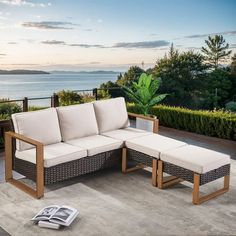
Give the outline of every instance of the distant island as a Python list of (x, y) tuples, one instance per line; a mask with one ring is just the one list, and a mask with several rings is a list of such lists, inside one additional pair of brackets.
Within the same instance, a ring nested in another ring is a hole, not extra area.
[(76, 74), (80, 74), (78, 73), (85, 74), (83, 73), (94, 74), (115, 74), (120, 73), (122, 72), (114, 71), (107, 71), (103, 70), (87, 71), (59, 71), (53, 70), (55, 71), (50, 71), (50, 73), (54, 73), (69, 74), (67, 73), (74, 74), (72, 73)]
[(0, 70), (0, 75), (19, 75), (34, 74), (50, 74), (49, 72), (34, 70)]

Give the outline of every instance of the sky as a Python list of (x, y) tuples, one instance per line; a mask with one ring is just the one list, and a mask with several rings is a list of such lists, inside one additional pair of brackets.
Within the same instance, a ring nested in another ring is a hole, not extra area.
[(231, 50), (236, 54), (236, 0), (68, 0), (0, 0), (0, 69), (26, 69), (55, 70), (71, 70), (75, 71), (86, 70), (106, 70), (123, 71), (132, 65), (143, 65), (145, 69), (154, 66), (157, 60), (163, 57), (172, 43), (179, 51), (194, 50), (198, 53), (209, 35), (222, 34), (230, 46)]

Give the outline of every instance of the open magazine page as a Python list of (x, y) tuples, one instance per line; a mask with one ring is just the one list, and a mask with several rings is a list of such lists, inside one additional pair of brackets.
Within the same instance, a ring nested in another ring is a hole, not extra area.
[(50, 217), (50, 221), (53, 222), (65, 225), (69, 224), (75, 217), (78, 213), (78, 211), (74, 208), (73, 208), (66, 206), (62, 206)]
[(35, 216), (30, 220), (36, 221), (45, 220), (49, 220), (52, 215), (61, 207), (57, 205), (51, 205), (53, 206), (49, 206), (44, 208)]

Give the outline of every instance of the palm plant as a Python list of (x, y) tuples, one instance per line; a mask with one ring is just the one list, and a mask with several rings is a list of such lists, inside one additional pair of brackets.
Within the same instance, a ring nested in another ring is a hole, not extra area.
[(157, 91), (159, 87), (159, 80), (155, 79), (153, 79), (152, 75), (147, 75), (146, 73), (142, 73), (137, 83), (135, 82), (132, 83), (133, 87), (133, 91), (132, 89), (125, 86), (123, 88), (124, 91), (131, 101), (133, 101), (140, 110), (146, 117), (148, 115), (151, 107), (152, 107), (164, 99), (167, 95), (168, 94), (165, 94), (157, 95)]

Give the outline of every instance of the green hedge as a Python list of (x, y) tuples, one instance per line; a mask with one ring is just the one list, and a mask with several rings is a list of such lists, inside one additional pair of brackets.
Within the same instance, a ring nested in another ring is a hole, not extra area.
[[(212, 111), (192, 110), (179, 107), (173, 107), (161, 105), (153, 107), (150, 113), (157, 116), (160, 122), (160, 125), (169, 127), (181, 130), (184, 130), (200, 134), (227, 139), (236, 140), (236, 113), (233, 113), (221, 111)], [(127, 104), (128, 111), (132, 112), (141, 113), (133, 104)]]

